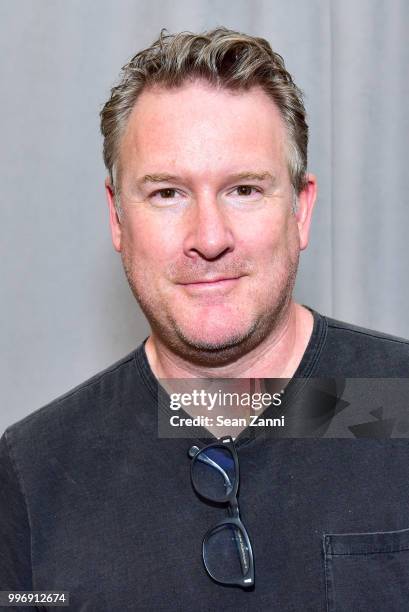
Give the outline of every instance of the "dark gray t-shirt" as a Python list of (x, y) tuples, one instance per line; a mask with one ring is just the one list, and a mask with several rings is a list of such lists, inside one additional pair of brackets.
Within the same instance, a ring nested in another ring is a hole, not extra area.
[[(409, 441), (400, 439), (274, 439), (261, 434), (236, 439), (240, 468), (239, 500), (242, 518), (251, 538), (255, 559), (255, 589), (247, 591), (215, 584), (204, 571), (201, 558), (201, 544), (204, 533), (227, 515), (225, 507), (211, 506), (196, 496), (190, 483), (188, 450), (193, 440), (157, 438), (157, 384), (141, 347), (68, 393), (8, 428), (0, 442), (0, 590), (70, 591), (70, 610), (100, 612), (158, 610), (242, 610), (291, 612), (398, 611), (409, 609)], [(315, 312), (313, 334), (294, 377), (409, 377), (409, 342), (327, 318)]]

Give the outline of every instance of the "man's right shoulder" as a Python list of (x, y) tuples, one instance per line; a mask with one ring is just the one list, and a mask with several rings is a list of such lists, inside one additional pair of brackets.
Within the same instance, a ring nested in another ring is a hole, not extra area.
[(22, 443), (41, 439), (45, 442), (51, 437), (67, 431), (77, 431), (80, 436), (89, 429), (95, 428), (96, 421), (107, 420), (117, 407), (118, 403), (125, 399), (131, 381), (135, 382), (137, 371), (134, 364), (136, 351), (134, 350), (109, 366), (53, 400), (24, 417), (7, 428), (5, 433), (10, 440)]

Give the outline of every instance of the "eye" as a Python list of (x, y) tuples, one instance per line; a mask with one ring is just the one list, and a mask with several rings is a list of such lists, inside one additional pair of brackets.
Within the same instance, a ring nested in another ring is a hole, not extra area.
[(253, 187), (248, 185), (241, 185), (236, 188), (238, 192), (238, 195), (243, 196), (249, 196), (252, 194), (252, 190), (256, 188)]
[(232, 190), (231, 194), (235, 199), (256, 201), (261, 199), (262, 195), (262, 191), (260, 188), (250, 185), (239, 185)]
[(171, 205), (181, 203), (183, 199), (183, 195), (179, 191), (174, 188), (169, 187), (160, 189), (152, 193), (149, 197), (149, 199), (153, 205), (162, 206)]
[(153, 193), (151, 197), (153, 197), (159, 194), (160, 194), (161, 198), (159, 199), (171, 199), (175, 197), (176, 191), (175, 189), (171, 188), (166, 188), (157, 191)]

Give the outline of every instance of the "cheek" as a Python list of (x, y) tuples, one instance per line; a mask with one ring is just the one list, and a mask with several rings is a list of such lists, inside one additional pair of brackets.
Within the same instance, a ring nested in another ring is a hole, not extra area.
[(258, 263), (259, 271), (262, 274), (268, 274), (278, 266), (285, 267), (298, 261), (299, 249), (299, 237), (297, 225), (295, 219), (291, 217), (277, 219), (270, 219), (261, 224), (252, 225), (251, 231), (247, 231), (242, 241), (242, 248), (252, 258)]
[(300, 248), (300, 238), (298, 226), (295, 216), (291, 215), (286, 225), (285, 237), (286, 239), (287, 249), (290, 254), (295, 254), (298, 259)]
[(162, 224), (159, 225), (145, 222), (131, 227), (126, 234), (123, 241), (122, 258), (123, 264), (128, 280), (131, 280), (140, 297), (151, 295), (167, 294), (169, 288), (168, 280), (170, 275), (169, 268), (178, 259), (177, 241), (171, 228), (165, 229)]
[(238, 252), (241, 253), (245, 252), (256, 261), (264, 260), (269, 261), (282, 246), (283, 238), (282, 229), (280, 232), (280, 223), (268, 219), (263, 222), (253, 223), (248, 223), (244, 231), (241, 231), (240, 238), (236, 245)]
[(168, 234), (162, 225), (158, 226), (149, 219), (140, 219), (127, 226), (123, 236), (123, 248), (126, 252), (128, 257), (132, 257), (134, 263), (140, 267), (148, 265), (154, 267), (169, 256), (169, 241), (167, 238)]

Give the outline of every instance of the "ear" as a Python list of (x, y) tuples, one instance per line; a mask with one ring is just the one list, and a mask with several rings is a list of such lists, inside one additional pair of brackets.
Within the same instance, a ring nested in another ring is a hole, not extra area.
[(107, 198), (109, 210), (109, 216), (111, 232), (112, 240), (114, 248), (117, 252), (121, 252), (121, 247), (122, 229), (121, 222), (116, 209), (115, 204), (115, 198), (114, 189), (112, 185), (111, 181), (108, 176), (105, 180), (105, 190)]
[(308, 246), (309, 234), (313, 210), (317, 195), (317, 184), (316, 177), (312, 174), (307, 174), (307, 182), (305, 187), (300, 193), (298, 197), (298, 205), (296, 215), (295, 214), (298, 227), (300, 243), (300, 250), (304, 250)]

